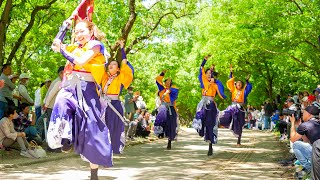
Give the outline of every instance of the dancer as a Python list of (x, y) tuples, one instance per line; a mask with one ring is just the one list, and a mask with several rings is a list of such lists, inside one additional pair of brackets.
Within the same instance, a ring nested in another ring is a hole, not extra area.
[(68, 60), (72, 71), (66, 74), (62, 83), (62, 88), (58, 93), (51, 117), (48, 130), (48, 143), (50, 148), (54, 149), (62, 147), (62, 151), (70, 151), (72, 143), (76, 153), (80, 154), (83, 159), (90, 162), (91, 172), (91, 179), (94, 180), (98, 179), (97, 173), (99, 165), (110, 167), (112, 166), (112, 150), (109, 138), (109, 131), (106, 125), (101, 119), (101, 106), (97, 91), (97, 84), (101, 83), (105, 70), (105, 56), (106, 52), (104, 46), (100, 41), (103, 35), (92, 22), (85, 21), (79, 21), (75, 27), (75, 36), (76, 44), (72, 44), (67, 46), (63, 44), (60, 39), (55, 39), (52, 47), (54, 51), (59, 52)]
[(175, 140), (177, 132), (177, 121), (176, 104), (176, 100), (178, 97), (178, 93), (179, 91), (177, 87), (173, 85), (171, 78), (166, 79), (163, 85), (163, 79), (166, 72), (166, 70), (164, 70), (156, 79), (156, 83), (158, 87), (159, 92), (159, 96), (161, 99), (161, 106), (159, 107), (159, 111), (156, 117), (155, 124), (154, 123), (155, 134), (158, 136), (164, 133), (164, 135), (169, 138), (168, 139), (167, 150), (171, 150), (171, 140)]
[(245, 109), (243, 106), (246, 102), (247, 97), (249, 93), (250, 93), (252, 89), (252, 85), (249, 81), (250, 76), (249, 74), (246, 78), (246, 84), (239, 80), (235, 82), (235, 78), (234, 78), (232, 69), (232, 65), (230, 65), (230, 78), (227, 82), (227, 86), (230, 91), (232, 95), (232, 105), (228, 106), (228, 108), (220, 113), (219, 115), (220, 125), (225, 126), (223, 127), (228, 127), (233, 131), (234, 135), (238, 138), (237, 145), (237, 146), (241, 146), (241, 143), (242, 129), (245, 123)]
[(121, 68), (118, 61), (111, 61), (108, 67), (108, 74), (105, 74), (102, 83), (102, 93), (100, 98), (105, 112), (103, 113), (102, 120), (104, 120), (110, 132), (111, 141), (112, 149), (113, 153), (117, 154), (121, 153), (123, 149), (125, 144), (125, 140), (124, 125), (125, 119), (123, 118), (124, 114), (124, 110), (120, 100), (119, 99), (119, 95), (121, 92), (123, 87), (127, 89), (133, 80), (134, 70), (131, 64), (127, 60), (124, 48), (124, 41), (122, 40), (117, 43), (121, 46), (122, 58)]
[(202, 89), (202, 98), (197, 107), (196, 118), (194, 119), (193, 126), (198, 132), (201, 137), (204, 137), (205, 141), (209, 142), (209, 148), (207, 156), (211, 156), (213, 153), (212, 144), (217, 144), (217, 124), (218, 126), (217, 119), (217, 105), (214, 100), (217, 93), (221, 99), (225, 99), (224, 90), (223, 84), (218, 80), (214, 78), (214, 72), (210, 69), (204, 70), (204, 66), (210, 56), (208, 54), (204, 59), (200, 67), (200, 72), (198, 78), (200, 82), (200, 86)]

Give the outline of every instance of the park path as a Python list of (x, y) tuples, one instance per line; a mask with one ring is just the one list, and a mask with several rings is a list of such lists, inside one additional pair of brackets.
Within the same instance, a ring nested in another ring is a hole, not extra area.
[[(178, 141), (173, 142), (171, 151), (166, 150), (166, 140), (162, 139), (154, 142), (130, 147), (126, 148), (124, 154), (114, 157), (114, 167), (109, 169), (103, 168), (99, 169), (99, 179), (128, 179), (132, 180), (139, 179), (155, 179), (159, 180), (188, 179), (201, 179), (210, 180), (221, 179), (225, 180), (230, 179), (238, 180), (243, 179), (256, 179), (263, 180), (290, 179), (291, 175), (289, 174), (287, 169), (277, 164), (278, 161), (285, 156), (285, 150), (283, 145), (279, 143), (271, 133), (267, 132), (248, 130), (244, 131), (242, 143), (242, 147), (235, 147), (236, 139), (228, 129), (219, 129), (219, 135), (218, 144), (213, 146), (214, 152), (213, 156), (207, 157), (207, 144), (197, 134), (194, 129), (188, 128), (184, 128), (179, 132)], [(1, 179), (59, 180), (81, 180), (88, 179), (89, 173), (88, 163), (84, 162), (78, 157), (74, 157), (61, 160), (8, 169), (0, 172)]]

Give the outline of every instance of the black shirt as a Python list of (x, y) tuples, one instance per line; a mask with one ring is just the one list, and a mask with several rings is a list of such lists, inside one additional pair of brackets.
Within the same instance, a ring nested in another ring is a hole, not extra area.
[(305, 135), (309, 140), (312, 145), (316, 140), (320, 139), (320, 121), (314, 118), (310, 119), (310, 120), (299, 125), (297, 132), (297, 133), (301, 135)]

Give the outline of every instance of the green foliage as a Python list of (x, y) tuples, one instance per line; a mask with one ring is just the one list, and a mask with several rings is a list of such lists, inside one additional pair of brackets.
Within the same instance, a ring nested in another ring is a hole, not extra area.
[[(187, 123), (192, 119), (197, 104), (201, 97), (201, 89), (197, 78), (202, 60), (207, 54), (213, 54), (206, 66), (210, 66), (213, 62), (219, 74), (219, 78), (224, 84), (228, 79), (230, 63), (232, 64), (236, 78), (244, 81), (245, 77), (250, 73), (253, 89), (247, 100), (250, 105), (259, 106), (268, 98), (273, 98), (278, 94), (283, 95), (304, 90), (312, 90), (319, 83), (320, 71), (319, 66), (320, 48), (318, 43), (320, 6), (318, 1), (294, 1), (258, 0), (178, 1), (172, 0), (166, 1), (151, 1), (147, 0), (135, 2), (137, 18), (126, 40), (127, 46), (133, 46), (128, 57), (135, 69), (135, 78), (133, 84), (136, 90), (140, 91), (149, 108), (153, 110), (157, 89), (154, 78), (164, 69), (169, 70), (165, 77), (171, 77), (180, 90), (177, 104), (180, 116)], [(72, 12), (77, 5), (77, 1), (60, 1), (54, 3), (49, 9), (41, 11), (37, 14), (35, 23), (18, 50), (13, 60), (15, 72), (29, 72), (32, 77), (29, 86), (34, 91), (39, 84), (47, 78), (55, 78), (57, 68), (66, 62), (61, 55), (53, 53), (49, 48), (60, 25)], [(106, 45), (111, 47), (121, 36), (122, 30), (131, 15), (128, 6), (129, 1), (106, 0), (95, 2), (95, 12), (92, 19), (102, 31), (106, 33), (108, 41)], [(16, 1), (11, 14), (11, 23), (7, 31), (5, 55), (8, 56), (14, 43), (27, 25), (31, 12), (36, 5), (48, 3), (44, 0), (35, 1)], [(230, 94), (226, 88), (225, 93), (229, 98), (225, 100), (216, 99), (219, 109), (224, 109), (230, 102)], [(148, 35), (137, 43), (132, 45), (133, 41)], [(1, 9), (5, 8), (3, 3)], [(159, 22), (158, 26), (154, 26)]]

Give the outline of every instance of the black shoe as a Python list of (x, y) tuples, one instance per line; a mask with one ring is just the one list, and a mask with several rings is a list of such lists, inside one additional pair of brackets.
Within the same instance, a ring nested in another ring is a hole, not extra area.
[(62, 148), (52, 149), (49, 147), (47, 147), (47, 151), (49, 152), (56, 153), (61, 153), (62, 152), (61, 149)]
[(70, 140), (66, 139), (62, 139), (61, 143), (62, 145), (61, 150), (64, 152), (69, 152), (71, 150), (72, 146), (72, 143), (71, 145)]
[(286, 160), (281, 160), (283, 161), (279, 161), (279, 165), (280, 164), (284, 166), (291, 166), (289, 165), (294, 166), (294, 161)]
[(91, 169), (91, 173), (90, 180), (98, 180), (98, 176), (97, 173), (98, 169)]
[(208, 156), (212, 156), (213, 154), (213, 152), (212, 143), (209, 143), (209, 148), (207, 156), (208, 154)]
[(171, 140), (168, 140), (167, 150), (171, 150)]

